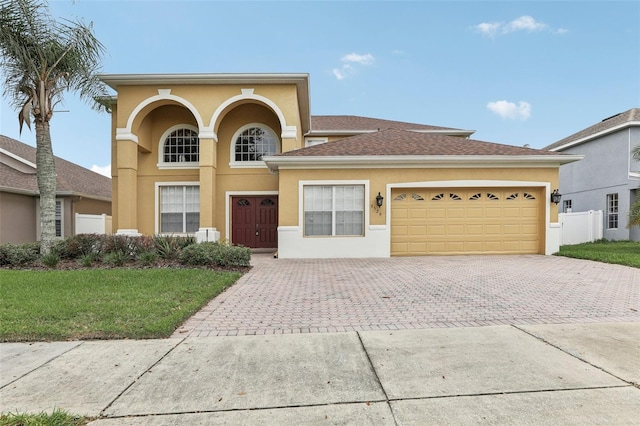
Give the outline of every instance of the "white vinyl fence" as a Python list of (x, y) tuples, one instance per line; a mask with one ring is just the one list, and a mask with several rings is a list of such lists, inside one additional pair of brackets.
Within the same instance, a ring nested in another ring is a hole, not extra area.
[(75, 234), (89, 234), (93, 233), (98, 234), (112, 234), (112, 217), (106, 214), (98, 215), (81, 214), (75, 213)]
[(602, 210), (595, 211), (591, 210), (584, 212), (559, 213), (559, 221), (561, 228), (560, 245), (566, 245), (577, 244), (587, 242), (592, 242), (603, 238), (604, 215)]

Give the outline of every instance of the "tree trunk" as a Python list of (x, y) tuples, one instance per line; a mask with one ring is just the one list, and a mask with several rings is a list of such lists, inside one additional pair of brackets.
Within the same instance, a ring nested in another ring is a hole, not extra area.
[(56, 197), (56, 188), (57, 178), (51, 140), (49, 122), (46, 121), (36, 120), (35, 124), (36, 130), (36, 155), (37, 179), (40, 196), (40, 215), (41, 237), (41, 254), (48, 254), (56, 237), (55, 217)]

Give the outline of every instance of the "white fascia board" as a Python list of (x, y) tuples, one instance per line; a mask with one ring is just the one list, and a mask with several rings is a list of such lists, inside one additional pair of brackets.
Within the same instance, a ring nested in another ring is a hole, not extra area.
[(34, 196), (38, 196), (38, 191), (29, 190), (17, 188), (2, 186), (0, 186), (0, 192), (4, 192), (22, 195)]
[(583, 159), (584, 155), (544, 155), (534, 156), (530, 155), (520, 156), (419, 156), (408, 155), (400, 156), (354, 156), (332, 157), (264, 157), (263, 160), (272, 171), (280, 169), (347, 169), (370, 168), (514, 168), (529, 167), (542, 168), (555, 167)]
[(309, 74), (303, 73), (277, 73), (271, 74), (267, 73), (263, 74), (257, 73), (240, 73), (236, 74), (230, 73), (179, 73), (177, 74), (99, 74), (98, 78), (114, 89), (122, 85), (156, 85), (169, 84), (173, 85), (178, 84), (215, 84), (219, 85), (240, 84), (293, 84), (306, 83), (308, 86)]
[(611, 133), (619, 131), (629, 127), (640, 126), (640, 121), (629, 121), (631, 122), (626, 122), (605, 130), (590, 135), (548, 150), (554, 152), (562, 151), (571, 147), (585, 143), (591, 140), (599, 138)]
[(36, 170), (37, 168), (36, 164), (33, 163), (11, 152), (4, 149), (0, 148), (0, 153), (1, 153), (11, 158)]

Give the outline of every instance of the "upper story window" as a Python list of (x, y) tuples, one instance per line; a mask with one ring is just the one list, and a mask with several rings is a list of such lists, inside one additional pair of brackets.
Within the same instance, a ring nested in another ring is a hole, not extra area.
[(266, 126), (261, 124), (250, 124), (239, 129), (232, 140), (231, 161), (231, 166), (251, 166), (249, 167), (264, 166), (261, 158), (278, 153), (279, 141), (273, 130)]
[(197, 167), (199, 160), (199, 141), (198, 132), (195, 127), (187, 125), (179, 125), (172, 127), (165, 132), (161, 139), (159, 153), (159, 167)]

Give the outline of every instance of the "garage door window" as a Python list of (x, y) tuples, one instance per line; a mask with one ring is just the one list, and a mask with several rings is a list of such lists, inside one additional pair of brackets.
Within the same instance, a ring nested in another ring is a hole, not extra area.
[(341, 185), (325, 186), (304, 186), (304, 236), (364, 236), (364, 185)]

